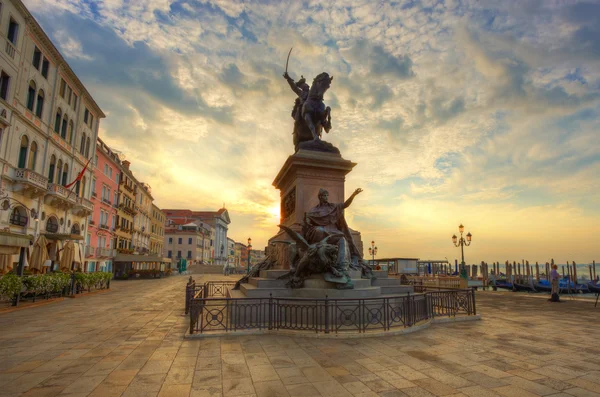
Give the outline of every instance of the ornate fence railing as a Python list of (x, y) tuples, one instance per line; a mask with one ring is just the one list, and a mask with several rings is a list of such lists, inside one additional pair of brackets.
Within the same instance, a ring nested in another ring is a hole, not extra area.
[(226, 290), (234, 283), (222, 282), (210, 282), (199, 286), (188, 284), (186, 292), (186, 314), (190, 314), (190, 334), (199, 333), (216, 333), (255, 330), (286, 330), (319, 333), (365, 333), (375, 331), (387, 331), (414, 326), (427, 320), (442, 316), (475, 315), (475, 295), (473, 289), (429, 292), (421, 294), (411, 294), (392, 297), (355, 299), (342, 299), (272, 298), (226, 298)]

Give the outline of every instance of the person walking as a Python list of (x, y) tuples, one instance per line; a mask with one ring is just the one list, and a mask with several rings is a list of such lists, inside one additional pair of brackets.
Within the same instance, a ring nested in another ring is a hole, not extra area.
[(548, 301), (555, 302), (559, 302), (559, 278), (560, 276), (557, 270), (558, 266), (557, 265), (553, 265), (552, 267), (552, 271), (550, 272), (551, 284), (552, 289), (551, 290), (551, 297)]

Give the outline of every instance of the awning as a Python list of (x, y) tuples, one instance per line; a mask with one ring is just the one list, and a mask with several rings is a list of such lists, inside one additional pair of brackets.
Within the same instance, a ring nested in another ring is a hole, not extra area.
[[(13, 233), (9, 231), (0, 231), (0, 250), (3, 246), (6, 247), (29, 247), (31, 242), (33, 240), (33, 236), (29, 235), (25, 235), (16, 233)], [(3, 254), (9, 254), (12, 252), (0, 252)], [(18, 254), (18, 249), (16, 253)]]
[(55, 233), (45, 233), (44, 236), (49, 240), (56, 240), (60, 241), (71, 240), (84, 240), (84, 237), (78, 234)]
[(145, 255), (123, 254), (118, 254), (114, 257), (113, 262), (160, 262), (164, 259), (156, 255)]

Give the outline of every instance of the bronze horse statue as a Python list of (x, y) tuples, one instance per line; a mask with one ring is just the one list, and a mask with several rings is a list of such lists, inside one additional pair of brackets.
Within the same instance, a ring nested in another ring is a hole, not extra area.
[(296, 152), (298, 151), (300, 143), (311, 141), (321, 143), (321, 147), (332, 147), (332, 145), (323, 143), (321, 139), (323, 129), (328, 133), (331, 128), (331, 108), (323, 103), (323, 97), (326, 91), (330, 88), (333, 78), (324, 72), (316, 76), (310, 88), (303, 76), (297, 83), (288, 75), (286, 62), (286, 71), (283, 76), (297, 96), (292, 113), (294, 120), (293, 140)]

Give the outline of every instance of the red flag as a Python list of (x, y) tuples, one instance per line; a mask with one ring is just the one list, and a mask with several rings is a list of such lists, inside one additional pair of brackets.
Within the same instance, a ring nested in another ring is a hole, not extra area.
[(67, 185), (64, 185), (65, 188), (69, 188), (76, 183), (76, 182), (81, 180), (91, 160), (91, 158), (90, 158), (83, 169), (82, 170), (77, 176), (75, 180)]

